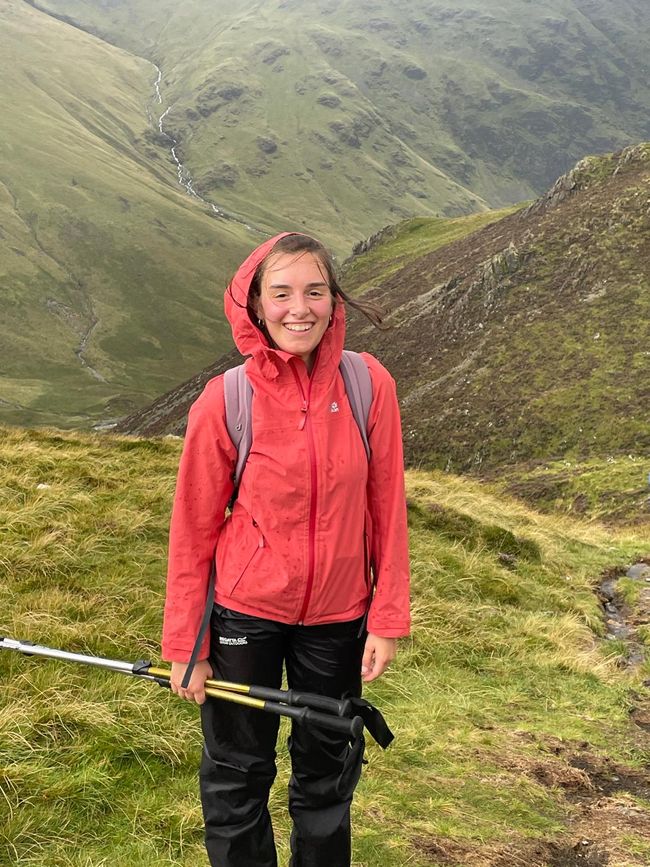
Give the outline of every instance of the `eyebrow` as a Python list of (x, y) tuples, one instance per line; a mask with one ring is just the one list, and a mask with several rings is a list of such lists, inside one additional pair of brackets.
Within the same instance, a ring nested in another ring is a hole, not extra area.
[[(320, 281), (316, 282), (313, 282), (306, 284), (306, 288), (311, 288), (328, 287), (328, 284), (324, 281)], [(275, 289), (289, 289), (293, 288), (290, 284), (280, 283), (272, 283), (268, 288)]]

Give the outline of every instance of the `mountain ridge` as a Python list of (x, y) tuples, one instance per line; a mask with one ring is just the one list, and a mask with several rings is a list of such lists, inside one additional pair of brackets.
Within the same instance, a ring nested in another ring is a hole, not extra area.
[[(368, 283), (369, 274), (376, 287), (362, 296), (386, 307), (394, 330), (380, 333), (359, 318), (350, 318), (347, 346), (375, 354), (397, 379), (403, 419), (405, 452), (409, 465), (481, 473), (524, 460), (644, 451), (650, 444), (643, 406), (650, 385), (647, 355), (650, 288), (650, 144), (641, 144), (606, 157), (584, 159), (536, 202), (459, 239), (409, 257), (396, 269), (390, 265), (382, 279), (381, 242), (351, 262), (349, 290)], [(119, 431), (138, 434), (183, 433), (185, 411), (206, 381), (238, 361), (234, 351), (154, 403), (149, 409), (119, 423)], [(409, 242), (409, 221), (386, 238), (385, 262), (393, 263), (401, 245)], [(420, 220), (413, 231), (426, 235), (426, 220)]]

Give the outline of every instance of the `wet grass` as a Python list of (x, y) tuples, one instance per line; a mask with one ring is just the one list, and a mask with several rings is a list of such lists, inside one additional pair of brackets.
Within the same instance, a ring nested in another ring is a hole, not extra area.
[[(604, 626), (593, 583), (605, 566), (626, 562), (644, 552), (644, 539), (531, 511), (468, 480), (441, 474), (409, 473), (414, 633), (402, 643), (395, 667), (367, 693), (385, 712), (397, 738), (386, 753), (370, 743), (367, 767), (354, 804), (355, 866), (432, 864), (424, 840), (439, 839), (479, 848), (488, 842), (531, 838), (552, 839), (566, 827), (569, 814), (561, 796), (521, 769), (538, 756), (545, 737), (590, 744), (593, 750), (637, 768), (644, 758), (629, 719), (630, 689), (640, 689), (639, 680), (616, 669), (617, 650), (598, 641)], [(158, 688), (108, 673), (5, 652), (0, 654), (0, 864), (27, 867), (122, 867), (205, 864), (196, 776), (200, 745), (197, 711)], [(42, 430), (34, 433), (3, 427), (0, 448), (0, 634), (115, 658), (157, 658), (164, 588), (166, 535), (180, 441), (169, 439), (143, 441)], [(281, 861), (286, 864), (289, 820), (285, 804), (288, 765), (284, 722), (279, 743), (279, 777), (271, 800)]]

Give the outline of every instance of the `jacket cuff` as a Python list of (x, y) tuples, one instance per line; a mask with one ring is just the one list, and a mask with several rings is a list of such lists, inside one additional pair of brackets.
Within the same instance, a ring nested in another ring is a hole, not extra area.
[[(163, 644), (161, 650), (161, 656), (164, 661), (170, 662), (189, 663), (193, 648), (188, 649), (174, 647), (169, 645)], [(205, 640), (201, 646), (197, 661), (205, 660), (209, 658), (209, 641)]]
[(371, 615), (368, 620), (367, 629), (368, 633), (385, 638), (401, 638), (410, 635), (410, 622), (382, 626), (381, 624), (376, 624)]

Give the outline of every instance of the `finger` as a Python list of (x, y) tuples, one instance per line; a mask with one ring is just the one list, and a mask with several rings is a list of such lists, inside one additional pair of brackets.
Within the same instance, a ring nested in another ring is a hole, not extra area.
[(383, 674), (390, 664), (390, 658), (387, 657), (378, 659), (375, 657), (374, 665), (371, 671), (363, 678), (364, 682), (369, 682), (376, 679)]
[(371, 671), (373, 666), (373, 662), (374, 648), (370, 645), (366, 645), (363, 656), (362, 661), (361, 671), (364, 675)]

